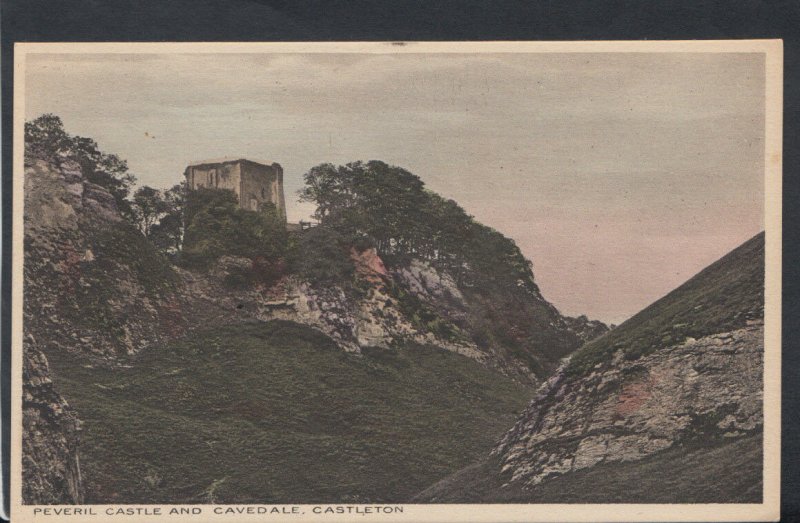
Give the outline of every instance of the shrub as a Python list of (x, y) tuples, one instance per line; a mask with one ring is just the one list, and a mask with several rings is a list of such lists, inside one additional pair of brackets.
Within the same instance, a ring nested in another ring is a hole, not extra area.
[(353, 280), (354, 266), (350, 256), (351, 241), (346, 237), (332, 228), (319, 226), (302, 233), (292, 248), (290, 256), (290, 264), (291, 270), (305, 280), (315, 284), (351, 284)]
[(257, 212), (239, 208), (237, 196), (232, 191), (202, 188), (188, 193), (186, 198), (185, 217), (186, 223), (182, 256), (182, 262), (188, 266), (201, 269), (207, 269), (222, 255), (242, 256), (253, 260), (253, 278), (257, 279), (266, 278), (271, 280), (276, 278), (284, 265), (282, 260), (286, 254), (288, 240), (285, 223), (273, 205), (265, 205), (263, 209)]

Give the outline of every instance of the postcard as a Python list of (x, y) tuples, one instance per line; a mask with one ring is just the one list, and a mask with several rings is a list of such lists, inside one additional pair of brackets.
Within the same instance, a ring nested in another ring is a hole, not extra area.
[(116, 43), (18, 43), (15, 47), (11, 511), (17, 522), (451, 521), (770, 521), (780, 517), (780, 397), (782, 42), (777, 40), (632, 42)]

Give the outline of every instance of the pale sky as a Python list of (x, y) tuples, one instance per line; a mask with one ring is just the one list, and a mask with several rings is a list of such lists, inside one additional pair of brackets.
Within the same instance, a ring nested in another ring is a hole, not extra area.
[(533, 264), (535, 277), (545, 297), (563, 312), (619, 323), (685, 281), (702, 268), (763, 229), (764, 58), (762, 54), (661, 53), (547, 54), (265, 54), (27, 55), (25, 118), (51, 112), (60, 115), (68, 132), (94, 138), (103, 150), (124, 157), (140, 183), (165, 188), (179, 182), (186, 164), (206, 158), (245, 157), (282, 164), (289, 221), (307, 217), (313, 208), (295, 201), (304, 173), (315, 164), (377, 159), (403, 167), (420, 176), (430, 189), (455, 200), (480, 221), (514, 239)]

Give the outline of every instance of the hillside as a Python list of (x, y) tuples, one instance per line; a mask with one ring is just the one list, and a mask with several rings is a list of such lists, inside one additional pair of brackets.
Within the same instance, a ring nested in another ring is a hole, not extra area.
[(179, 341), (144, 351), (120, 368), (86, 365), (82, 359), (61, 351), (51, 355), (55, 384), (83, 421), (81, 459), (87, 503), (179, 503), (360, 502), (401, 501), (443, 475), (453, 472), (486, 452), (524, 406), (532, 391), (465, 357), (441, 349), (411, 345), (389, 349), (365, 349), (361, 355), (343, 352), (328, 338), (307, 327), (288, 322), (268, 322), (197, 332)]
[(534, 488), (526, 489), (518, 484), (510, 484), (496, 471), (501, 466), (495, 457), (486, 458), (437, 483), (413, 498), (411, 502), (460, 503), (707, 503), (760, 503), (763, 485), (761, 476), (763, 440), (759, 435), (753, 435), (726, 442), (710, 445), (704, 448), (680, 448), (670, 449), (634, 462), (601, 464), (587, 469), (567, 473), (542, 482)]
[[(483, 460), (429, 487), (414, 499), (425, 502), (484, 501), (514, 500), (528, 502), (589, 502), (610, 501), (630, 503), (665, 502), (665, 491), (673, 494), (672, 502), (758, 502), (761, 497), (761, 435), (763, 428), (763, 309), (764, 233), (751, 239), (660, 300), (604, 336), (584, 346), (542, 386), (522, 416)], [(670, 488), (658, 488), (653, 478)]]
[[(440, 340), (465, 342), (472, 350), (462, 351), (514, 378), (529, 383), (539, 383), (553, 372), (561, 359), (576, 350), (587, 339), (608, 330), (606, 326), (567, 319), (542, 296), (532, 269), (532, 262), (525, 257), (514, 241), (491, 227), (479, 222), (457, 203), (428, 189), (420, 177), (398, 166), (373, 160), (352, 162), (344, 165), (320, 164), (305, 172), (301, 199), (317, 206), (313, 217), (320, 222), (314, 234), (305, 236), (324, 240), (325, 234), (342, 239), (362, 252), (365, 246), (378, 256), (390, 277), (385, 286), (389, 299), (416, 330), (435, 334)], [(315, 252), (316, 242), (300, 241), (302, 252)]]
[(188, 325), (183, 315), (178, 274), (135, 228), (123, 219), (113, 198), (106, 189), (88, 181), (82, 174), (80, 165), (71, 158), (46, 159), (27, 157), (25, 173), (25, 207), (24, 314), (30, 321), (24, 323), (27, 343), (72, 352), (79, 352), (98, 361), (114, 362), (117, 358), (132, 354), (155, 342), (181, 335)]
[(78, 502), (84, 497), (78, 457), (80, 420), (52, 382), (47, 356), (61, 352), (72, 353), (99, 364), (112, 365), (151, 344), (182, 335), (188, 325), (181, 311), (178, 275), (134, 228), (123, 220), (113, 197), (106, 189), (88, 181), (75, 159), (60, 157), (44, 159), (28, 156), (25, 163), (24, 265), (23, 340), (24, 360), (23, 429), (26, 435), (23, 446), (24, 499), (29, 502), (48, 503)]
[[(448, 270), (412, 256), (385, 265), (374, 247), (348, 247), (343, 257), (350, 278), (321, 283), (303, 279), (300, 273), (285, 274), (269, 285), (231, 282), (237, 268), (252, 268), (253, 259), (223, 255), (204, 270), (175, 266), (123, 216), (119, 200), (107, 188), (92, 181), (75, 156), (27, 154), (25, 188), (24, 332), (25, 372), (23, 469), (25, 502), (49, 504), (133, 500), (357, 500), (400, 500), (485, 454), (559, 357), (605, 328), (601, 323), (566, 319), (540, 295), (531, 277), (523, 291), (507, 293), (497, 283), (473, 283), (491, 275), (491, 261), (468, 281), (459, 282)], [(295, 471), (299, 462), (310, 472), (312, 460), (324, 465), (316, 479)], [(220, 422), (205, 434), (199, 424), (216, 417)], [(271, 484), (276, 497), (264, 493), (264, 484)], [(177, 460), (159, 466), (168, 454)], [(473, 330), (475, 317), (486, 323)], [(324, 410), (315, 400), (325, 397)]]
[(569, 368), (569, 372), (578, 373), (586, 372), (595, 365), (608, 360), (613, 353), (621, 349), (626, 360), (633, 360), (675, 343), (679, 343), (688, 338), (699, 338), (711, 334), (730, 331), (747, 326), (751, 320), (763, 319), (764, 291), (764, 234), (760, 233), (705, 269), (672, 292), (641, 311), (608, 334), (589, 343), (573, 355)]

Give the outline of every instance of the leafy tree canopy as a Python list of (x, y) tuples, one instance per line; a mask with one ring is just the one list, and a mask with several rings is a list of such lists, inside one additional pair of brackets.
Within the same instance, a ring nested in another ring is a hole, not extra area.
[(127, 162), (116, 155), (101, 152), (96, 142), (92, 139), (68, 134), (64, 129), (63, 123), (58, 116), (48, 113), (40, 116), (32, 121), (25, 123), (25, 145), (26, 153), (39, 158), (54, 160), (60, 157), (73, 158), (81, 167), (83, 176), (89, 181), (105, 188), (112, 194), (121, 213), (131, 220), (133, 211), (128, 199), (130, 189), (135, 182), (135, 177), (129, 172)]
[(352, 280), (354, 272), (354, 266), (350, 256), (351, 240), (335, 229), (325, 226), (319, 226), (306, 231), (298, 238), (291, 251), (290, 262), (291, 270), (305, 280), (315, 284), (342, 284), (346, 287)]
[(186, 195), (186, 187), (184, 182), (164, 191), (147, 186), (141, 187), (134, 192), (132, 202), (132, 215), (134, 223), (139, 229), (154, 245), (162, 254), (173, 255), (179, 252), (182, 246), (183, 234), (183, 211)]
[(315, 217), (322, 225), (336, 230), (347, 237), (367, 237), (377, 248), (379, 253), (388, 261), (399, 262), (410, 256), (422, 258), (454, 274), (466, 286), (492, 284), (509, 289), (535, 290), (531, 265), (513, 241), (491, 228), (478, 223), (455, 202), (427, 190), (419, 177), (404, 169), (378, 161), (348, 163), (342, 167), (324, 163), (315, 167), (304, 175), (306, 185), (300, 192), (301, 200), (316, 203)]
[(258, 212), (239, 208), (237, 196), (233, 191), (216, 189), (202, 188), (187, 192), (184, 209), (185, 229), (182, 256), (187, 265), (198, 267), (207, 267), (223, 254), (246, 257), (255, 261), (274, 262), (283, 258), (286, 253), (288, 239), (285, 222), (274, 205), (267, 204)]

